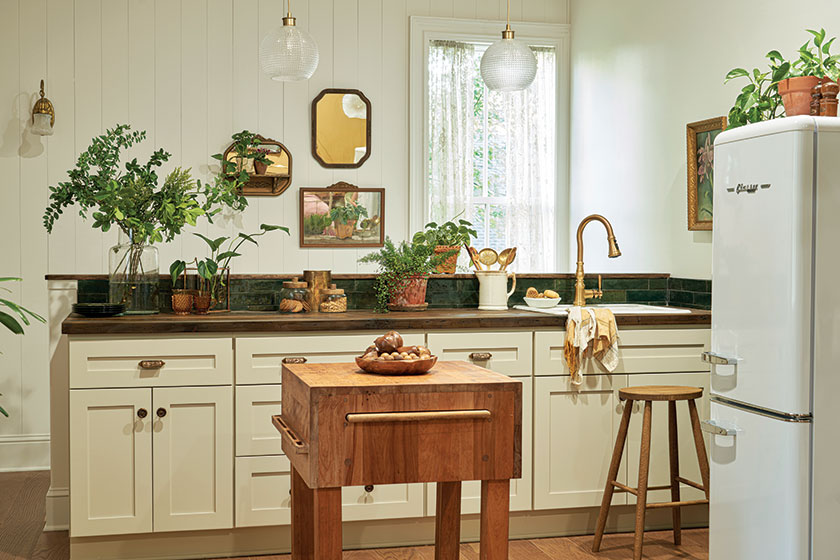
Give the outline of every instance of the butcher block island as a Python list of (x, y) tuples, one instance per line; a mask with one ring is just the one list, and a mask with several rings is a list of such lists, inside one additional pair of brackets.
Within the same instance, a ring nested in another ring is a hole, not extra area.
[[(71, 558), (194, 558), (290, 552), (292, 541), (292, 488), (332, 487), (331, 509), (342, 521), (344, 549), (434, 543), (438, 508), (456, 518), (453, 494), (460, 494), (461, 539), (476, 541), (481, 537), (482, 480), (511, 481), (484, 487), (498, 502), (500, 485), (507, 489), (510, 538), (592, 533), (620, 415), (618, 389), (632, 385), (688, 385), (709, 388), (709, 369), (699, 356), (709, 345), (709, 312), (619, 316), (619, 364), (611, 374), (590, 363), (579, 387), (572, 384), (563, 357), (565, 330), (562, 318), (522, 311), (490, 312), (460, 309), (384, 315), (355, 311), (333, 318), (318, 314), (303, 318), (244, 312), (185, 319), (169, 316), (87, 319), (72, 315), (64, 321), (52, 372), (51, 488), (47, 496), (48, 528), (70, 528)], [(358, 373), (354, 363), (376, 337), (391, 329), (401, 332), (405, 346), (425, 346), (440, 361), (424, 376), (384, 378)], [(339, 434), (355, 434), (353, 441), (333, 440), (324, 448), (322, 429), (301, 423), (303, 404), (318, 395), (335, 394), (322, 421)], [(346, 387), (301, 386), (288, 372), (313, 372), (327, 364), (343, 364)], [(403, 423), (368, 422), (368, 414), (457, 412), (491, 416)], [(668, 479), (668, 437), (653, 431), (650, 483)], [(632, 496), (616, 493), (612, 509), (629, 513), (612, 516), (608, 530), (633, 530)], [(456, 370), (499, 387), (473, 394), (449, 380)], [(685, 525), (705, 525), (708, 513), (701, 506), (683, 510)], [(639, 458), (631, 456), (618, 473), (619, 483), (634, 482)], [(669, 526), (669, 511), (649, 514), (649, 527)], [(681, 456), (692, 457), (690, 432), (680, 436)], [(271, 420), (279, 414), (291, 434), (285, 442)], [(521, 393), (521, 410), (507, 408), (503, 400)], [(482, 445), (508, 446), (512, 455), (480, 450)], [(639, 429), (630, 428), (628, 450), (638, 449)], [(514, 422), (512, 432), (494, 433), (508, 417)], [(700, 475), (689, 460), (683, 467), (687, 478)], [(375, 383), (394, 384), (380, 394), (371, 392)], [(708, 417), (708, 402), (697, 401), (701, 417)], [(692, 499), (696, 489), (683, 487), (683, 498)], [(393, 428), (402, 436), (392, 439), (381, 436)], [(294, 485), (293, 468), (300, 469), (300, 479)]]
[(507, 558), (507, 545), (510, 479), (521, 476), (522, 404), (522, 382), (465, 362), (440, 362), (430, 373), (413, 376), (384, 376), (360, 372), (354, 364), (292, 364), (282, 366), (283, 414), (273, 416), (273, 422), (283, 436), (282, 447), (292, 466), (292, 558), (340, 559), (341, 555), (341, 486), (438, 482), (435, 542), (439, 559), (459, 557), (461, 480), (480, 480), (482, 485), (481, 506), (481, 555), (486, 559)]

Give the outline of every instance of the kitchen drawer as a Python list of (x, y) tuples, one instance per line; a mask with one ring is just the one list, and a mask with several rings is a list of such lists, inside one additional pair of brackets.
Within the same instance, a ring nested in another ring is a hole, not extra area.
[[(290, 335), (279, 337), (236, 338), (236, 384), (266, 384), (279, 383), (281, 379), (282, 363), (283, 358), (303, 357), (310, 363), (353, 363), (354, 358), (363, 354), (364, 350), (373, 343), (374, 339), (382, 334), (381, 332), (370, 332), (358, 334)], [(402, 333), (406, 345), (424, 345), (425, 341), (424, 333)]]
[(424, 510), (424, 483), (410, 483), (408, 484), (387, 484), (379, 485), (347, 487), (342, 488), (342, 520), (346, 521), (422, 517)]
[[(709, 371), (709, 366), (701, 361), (700, 356), (702, 352), (708, 350), (710, 341), (710, 329), (619, 329), (619, 362), (614, 374), (681, 372), (698, 372)], [(537, 331), (534, 338), (534, 375), (569, 375), (563, 352), (565, 340), (565, 330)], [(583, 374), (602, 374), (607, 372), (597, 361), (589, 360)]]
[(462, 360), (510, 376), (530, 376), (532, 372), (532, 343), (533, 333), (529, 331), (490, 332), (484, 331), (458, 332), (437, 332), (428, 333), (428, 346), (434, 355), (438, 356), (440, 360)]
[(235, 415), (236, 427), (236, 456), (273, 455), (282, 454), (280, 434), (272, 424), (271, 416), (281, 413), (282, 390), (280, 385), (250, 385), (235, 387), (236, 411)]
[(266, 456), (264, 457), (237, 457), (235, 478), (236, 490), (236, 508), (235, 523), (236, 527), (268, 526), (275, 525), (289, 525), (291, 516), (290, 476), (291, 470), (289, 460), (284, 456)]
[[(233, 351), (231, 338), (200, 338), (188, 337), (152, 338), (72, 338), (69, 345), (70, 365), (70, 388), (150, 387), (205, 385), (231, 385), (233, 380)], [(163, 366), (144, 369), (140, 364), (145, 361), (161, 361)]]

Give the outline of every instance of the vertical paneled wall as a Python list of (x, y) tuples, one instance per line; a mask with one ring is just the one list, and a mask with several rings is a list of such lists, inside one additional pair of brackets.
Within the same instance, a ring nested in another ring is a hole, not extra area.
[[(291, 272), (314, 268), (346, 272), (362, 271), (356, 261), (363, 251), (298, 248), (298, 187), (325, 186), (340, 180), (363, 186), (386, 187), (386, 233), (396, 239), (408, 237), (408, 18), (413, 15), (501, 20), (505, 17), (506, 0), (295, 0), (292, 5), (299, 25), (313, 35), (321, 49), (319, 69), (309, 81), (282, 84), (261, 76), (257, 56), (259, 41), (271, 28), (281, 24), (284, 0), (0, 0), (0, 216), (0, 276), (24, 276), (25, 282), (13, 286), (11, 297), (46, 315), (47, 307), (46, 273), (107, 273), (107, 249), (116, 242), (116, 231), (103, 234), (71, 212), (62, 217), (51, 236), (46, 235), (40, 220), (48, 199), (48, 186), (61, 181), (92, 137), (121, 122), (147, 131), (147, 141), (127, 154), (144, 160), (158, 146), (173, 154), (165, 169), (188, 166), (201, 180), (208, 180), (216, 168), (210, 154), (223, 151), (232, 133), (246, 128), (283, 142), (293, 154), (293, 186), (278, 198), (253, 198), (247, 212), (212, 225), (202, 222), (195, 230), (214, 235), (241, 230), (256, 230), (262, 222), (291, 226), (292, 236), (272, 234), (258, 248), (246, 247), (234, 270), (243, 273)], [(24, 338), (0, 332), (0, 399), (12, 418), (0, 418), (0, 469), (46, 465), (49, 418), (48, 380), (49, 354), (46, 326), (33, 326)], [(310, 155), (310, 101), (324, 87), (360, 88), (372, 101), (372, 157), (358, 170), (323, 169)], [(511, 0), (511, 20), (568, 23), (568, 0)], [(29, 134), (29, 117), (42, 77), (57, 113), (55, 135), (46, 139)], [(159, 249), (162, 270), (175, 259), (204, 255), (203, 242), (187, 233)]]

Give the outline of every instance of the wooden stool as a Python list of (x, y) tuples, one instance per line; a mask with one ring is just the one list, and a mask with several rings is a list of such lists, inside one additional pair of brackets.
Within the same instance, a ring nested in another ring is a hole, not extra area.
[[(631, 493), (637, 497), (634, 548), (634, 560), (641, 560), (646, 508), (672, 508), (674, 539), (675, 545), (681, 545), (681, 529), (680, 506), (709, 503), (709, 465), (695, 401), (702, 396), (703, 388), (675, 386), (637, 386), (619, 390), (619, 398), (626, 401), (618, 432), (599, 515), (593, 546), (593, 552), (599, 551), (614, 491)], [(650, 456), (652, 401), (668, 401), (669, 431), (670, 485), (648, 487), (648, 479)], [(626, 486), (616, 480), (625, 444), (632, 409), (634, 401), (645, 401), (638, 484), (637, 489)], [(679, 467), (676, 401), (687, 400), (697, 456), (702, 478), (702, 485), (679, 476)], [(705, 493), (705, 499), (700, 500), (680, 501), (680, 482), (701, 490)], [(647, 504), (647, 491), (671, 488), (671, 501)]]

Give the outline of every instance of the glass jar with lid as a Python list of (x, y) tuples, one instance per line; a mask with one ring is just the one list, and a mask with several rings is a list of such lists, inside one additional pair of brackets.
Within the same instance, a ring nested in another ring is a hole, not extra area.
[(280, 294), (280, 299), (278, 309), (281, 313), (304, 313), (312, 310), (307, 300), (309, 294), (308, 283), (300, 281), (295, 277), (288, 281), (283, 282)]
[(338, 313), (347, 311), (347, 297), (343, 289), (336, 288), (336, 284), (330, 284), (330, 288), (322, 289), (321, 292), (322, 297), (319, 309), (320, 311), (326, 313)]

